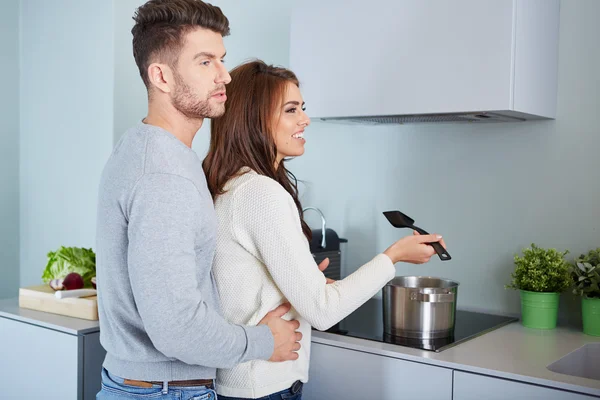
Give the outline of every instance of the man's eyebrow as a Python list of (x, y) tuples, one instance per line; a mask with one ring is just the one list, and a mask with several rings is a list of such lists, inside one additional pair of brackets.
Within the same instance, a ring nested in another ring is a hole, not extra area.
[[(194, 57), (194, 60), (198, 58), (206, 57), (207, 58), (216, 59), (217, 57), (214, 53), (206, 52), (199, 52), (201, 53), (197, 53)], [(220, 57), (221, 59), (225, 57), (226, 55), (226, 53), (224, 53), (222, 57)]]

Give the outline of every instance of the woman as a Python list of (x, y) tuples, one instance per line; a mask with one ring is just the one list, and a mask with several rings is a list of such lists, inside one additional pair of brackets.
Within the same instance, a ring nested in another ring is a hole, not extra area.
[(295, 179), (285, 167), (285, 158), (303, 155), (305, 141), (303, 134), (310, 121), (305, 112), (297, 78), (291, 71), (266, 65), (263, 61), (253, 61), (239, 66), (231, 71), (232, 82), (226, 87), (229, 99), (225, 115), (211, 122), (211, 139), (209, 151), (203, 165), (209, 188), (215, 201), (219, 229), (213, 271), (221, 300), (224, 316), (233, 323), (255, 325), (270, 311), (287, 300), (293, 306), (286, 318), (299, 320), (302, 337), (297, 360), (280, 363), (256, 360), (218, 371), (216, 388), (220, 399), (260, 398), (265, 399), (301, 399), (301, 385), (308, 380), (311, 326), (323, 331), (337, 323), (373, 296), (395, 276), (394, 264), (399, 261), (421, 263), (428, 262), (435, 250), (425, 242), (442, 241), (439, 235), (409, 236), (401, 239), (346, 278), (330, 284), (315, 262), (309, 248), (311, 230), (304, 221)]

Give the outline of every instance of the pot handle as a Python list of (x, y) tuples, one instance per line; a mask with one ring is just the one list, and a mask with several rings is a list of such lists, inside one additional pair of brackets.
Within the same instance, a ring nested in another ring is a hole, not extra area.
[(430, 303), (449, 303), (455, 301), (455, 296), (453, 292), (438, 294), (434, 294), (419, 292), (413, 292), (410, 296), (411, 300)]

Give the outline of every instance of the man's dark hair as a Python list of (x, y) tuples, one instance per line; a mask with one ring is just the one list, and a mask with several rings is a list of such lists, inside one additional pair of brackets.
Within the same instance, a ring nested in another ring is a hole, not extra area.
[(171, 66), (175, 66), (182, 47), (184, 35), (195, 28), (205, 28), (225, 36), (230, 34), (229, 21), (220, 8), (198, 0), (151, 0), (138, 8), (134, 16), (135, 24), (131, 31), (133, 35), (133, 54), (141, 76), (147, 88), (150, 88), (150, 84), (147, 69), (152, 62), (160, 61)]

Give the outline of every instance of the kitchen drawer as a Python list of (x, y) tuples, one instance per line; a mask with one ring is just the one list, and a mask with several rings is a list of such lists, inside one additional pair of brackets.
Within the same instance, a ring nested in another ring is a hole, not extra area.
[(385, 400), (389, 399), (452, 400), (452, 370), (428, 365), (331, 346), (312, 342), (311, 347), (311, 357), (309, 377), (309, 382), (303, 387), (303, 400), (344, 399), (374, 399)]
[(596, 400), (599, 398), (539, 386), (511, 381), (499, 378), (495, 378), (476, 374), (454, 371), (454, 379), (453, 400), (478, 400), (482, 399), (491, 400), (503, 400), (507, 399), (516, 400)]

